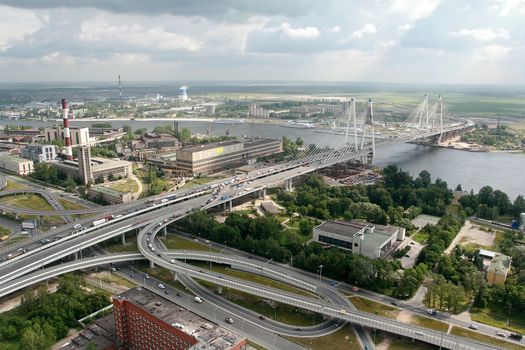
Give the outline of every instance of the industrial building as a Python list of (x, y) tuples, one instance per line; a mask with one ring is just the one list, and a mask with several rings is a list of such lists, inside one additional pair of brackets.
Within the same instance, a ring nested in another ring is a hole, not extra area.
[(128, 203), (132, 201), (132, 196), (131, 192), (126, 192), (128, 193), (118, 191), (111, 188), (106, 187), (102, 186), (91, 186), (88, 191), (88, 197), (92, 200), (97, 199), (101, 199), (105, 203), (110, 205), (117, 204)]
[(4, 153), (0, 153), (0, 168), (20, 175), (28, 175), (34, 171), (34, 164), (32, 160), (30, 160), (11, 155), (11, 154), (3, 152)]
[(30, 144), (21, 150), (21, 156), (24, 158), (29, 159), (36, 163), (46, 162), (50, 162), (55, 160), (57, 155), (56, 154), (56, 147), (53, 145), (34, 144)]
[(299, 113), (303, 114), (305, 116), (309, 116), (317, 114), (327, 114), (338, 115), (342, 114), (343, 110), (343, 106), (339, 104), (335, 105), (331, 104), (320, 104), (316, 105), (309, 105), (292, 107), (291, 110), (292, 112)]
[(274, 112), (273, 110), (268, 110), (256, 105), (257, 104), (251, 104), (249, 107), (249, 117), (256, 118), (269, 118), (270, 114)]
[(398, 244), (405, 239), (405, 229), (401, 227), (378, 225), (358, 220), (349, 221), (327, 221), (314, 228), (313, 233), (313, 240), (316, 242), (333, 245), (345, 249), (350, 250), (354, 254), (365, 256), (374, 259), (387, 257)]
[(55, 165), (61, 171), (72, 177), (81, 179), (84, 184), (86, 184), (91, 181), (99, 179), (107, 180), (109, 176), (126, 178), (132, 174), (132, 166), (131, 162), (98, 157), (90, 157), (89, 147), (83, 147), (79, 148), (77, 161), (71, 160), (65, 160)]
[[(72, 146), (81, 145), (89, 145), (95, 142), (95, 140), (90, 138), (89, 128), (85, 127), (70, 127), (69, 130), (70, 130), (71, 144)], [(49, 127), (44, 129), (44, 133), (46, 141), (51, 142), (55, 140), (61, 140), (65, 142), (65, 128), (59, 126), (57, 127)]]
[(113, 314), (115, 322), (115, 332), (120, 344), (120, 349), (153, 350), (163, 350), (167, 349), (178, 350), (193, 350), (210, 349), (233, 350), (245, 349), (247, 340), (239, 335), (193, 313), (184, 306), (180, 306), (144, 288), (138, 287), (129, 290), (117, 297), (113, 297)]
[(496, 254), (492, 259), (487, 269), (486, 277), (488, 284), (503, 284), (506, 280), (509, 270), (510, 272), (511, 261), (511, 257), (507, 256), (503, 254)]
[(280, 140), (263, 138), (250, 138), (252, 139), (226, 141), (217, 143), (193, 146), (180, 149), (176, 152), (177, 171), (184, 175), (189, 176), (204, 174), (220, 171), (242, 165), (254, 163), (258, 158), (282, 152), (282, 145)]

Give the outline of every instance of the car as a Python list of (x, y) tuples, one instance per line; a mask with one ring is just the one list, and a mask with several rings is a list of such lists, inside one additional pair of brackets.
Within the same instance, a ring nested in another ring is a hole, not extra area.
[(408, 258), (411, 257), (407, 254), (406, 254), (403, 256)]
[(523, 335), (518, 333), (511, 333), (510, 335), (510, 339), (511, 338), (518, 340), (521, 340), (523, 337)]
[(158, 283), (158, 288), (163, 289), (165, 289), (165, 287), (161, 282), (159, 285)]
[(412, 245), (415, 245), (415, 243), (413, 242), (409, 243)]
[(233, 324), (233, 319), (229, 317), (227, 317), (226, 319), (225, 317), (225, 322), (230, 323), (228, 324)]
[(44, 245), (49, 243), (50, 241), (50, 239), (44, 239), (39, 242), (43, 245)]
[(419, 331), (415, 331), (415, 334), (421, 336), (425, 335), (424, 334), (423, 332)]
[(134, 269), (131, 270), (133, 271), (131, 272), (136, 273), (136, 270)]
[(150, 279), (149, 273), (148, 275), (147, 273), (143, 276), (147, 279)]
[(180, 292), (178, 292), (177, 291), (176, 296), (181, 297), (182, 296)]
[(474, 324), (470, 324), (469, 327), (470, 329), (477, 330), (478, 328), (478, 326)]
[(261, 315), (259, 315), (259, 319), (261, 320), (265, 320), (265, 316)]
[(354, 286), (353, 288), (352, 286), (352, 291), (357, 292), (360, 290), (358, 287)]
[(500, 331), (497, 331), (497, 336), (502, 337), (506, 337), (506, 334)]
[(110, 269), (111, 272), (115, 272), (118, 270), (114, 267)]
[(169, 290), (165, 290), (164, 293), (166, 294), (170, 294)]
[(394, 301), (390, 303), (392, 304), (390, 305), (397, 306), (398, 306), (398, 303)]
[(340, 324), (336, 322), (334, 325), (334, 327), (339, 327), (340, 325)]
[(300, 331), (303, 330), (299, 327), (296, 327), (295, 329), (296, 331)]
[(130, 275), (131, 278), (135, 278), (135, 276), (133, 273), (131, 274)]
[(432, 309), (428, 309), (427, 312), (429, 315), (435, 315), (437, 314), (436, 310)]

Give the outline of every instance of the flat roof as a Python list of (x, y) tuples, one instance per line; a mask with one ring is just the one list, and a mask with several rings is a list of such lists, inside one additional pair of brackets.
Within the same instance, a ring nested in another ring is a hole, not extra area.
[(236, 144), (242, 144), (242, 142), (238, 140), (228, 140), (230, 141), (226, 141), (215, 143), (213, 143), (198, 145), (187, 147), (180, 149), (180, 151), (184, 151), (195, 152), (211, 149), (221, 147), (228, 146)]
[(10, 154), (4, 153), (0, 153), (0, 159), (11, 162), (22, 163), (26, 163), (31, 162), (32, 164), (32, 160), (27, 159), (14, 156)]
[(98, 192), (105, 193), (114, 196), (121, 196), (129, 192), (124, 192), (118, 191), (114, 189), (108, 187), (100, 186), (96, 186), (89, 189)]
[(391, 239), (391, 236), (397, 232), (399, 228), (395, 226), (387, 226), (374, 224), (359, 220), (354, 220), (350, 221), (327, 221), (316, 227), (317, 229), (334, 234), (350, 238), (364, 229), (365, 227), (370, 226), (374, 227), (373, 232), (371, 233), (365, 233), (365, 240), (374, 244), (374, 245), (381, 246), (387, 241)]
[(479, 254), (486, 257), (494, 258), (497, 254), (496, 252), (491, 251), (483, 249), (479, 249)]
[(177, 329), (198, 339), (199, 343), (195, 345), (192, 349), (229, 349), (244, 339), (238, 334), (233, 332), (186, 309), (183, 305), (179, 305), (147, 289), (140, 287), (135, 287), (118, 296), (127, 300), (145, 311), (167, 323), (173, 325), (178, 324)]

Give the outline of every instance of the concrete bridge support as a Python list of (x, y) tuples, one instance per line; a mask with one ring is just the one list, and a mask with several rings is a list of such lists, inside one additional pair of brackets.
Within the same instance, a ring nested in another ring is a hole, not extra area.
[(265, 198), (267, 194), (266, 188), (261, 188), (263, 189), (259, 190), (259, 198), (261, 199), (265, 199)]
[(126, 240), (125, 233), (121, 234), (121, 239), (122, 245), (125, 245), (126, 244)]
[(285, 181), (285, 190), (288, 191), (293, 191), (293, 179), (291, 178), (286, 180)]
[(167, 227), (165, 227), (167, 226), (163, 227), (163, 234), (165, 238), (167, 235)]
[(150, 260), (149, 263), (150, 261), (150, 267), (151, 269), (155, 268), (155, 266), (154, 262)]

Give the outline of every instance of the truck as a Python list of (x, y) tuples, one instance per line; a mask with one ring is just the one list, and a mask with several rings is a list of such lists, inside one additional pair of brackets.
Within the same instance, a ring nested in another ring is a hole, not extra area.
[(96, 220), (92, 222), (92, 227), (95, 227), (100, 225), (108, 221), (106, 220), (108, 219), (104, 218), (102, 219)]
[(196, 296), (194, 299), (195, 302), (198, 303), (202, 303), (202, 299), (200, 297)]
[(510, 339), (511, 338), (518, 340), (521, 340), (523, 337), (523, 335), (518, 333), (511, 333), (510, 335)]
[(3, 242), (7, 240), (8, 240), (9, 236), (10, 235), (5, 235), (0, 237), (0, 241)]

